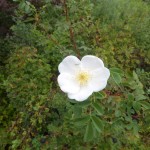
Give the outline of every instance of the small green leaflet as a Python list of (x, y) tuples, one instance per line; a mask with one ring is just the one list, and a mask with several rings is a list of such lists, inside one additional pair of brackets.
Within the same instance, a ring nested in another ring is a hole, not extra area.
[(110, 71), (113, 72), (117, 73), (121, 75), (123, 75), (124, 74), (122, 70), (118, 68), (110, 68)]
[(103, 99), (107, 96), (106, 95), (105, 93), (101, 91), (101, 92), (94, 93), (95, 98), (98, 99)]
[(85, 126), (90, 119), (90, 116), (84, 116), (86, 117), (76, 118), (74, 121), (74, 123), (75, 125), (80, 127), (81, 126)]
[(102, 132), (103, 128), (103, 124), (101, 120), (99, 120), (101, 119), (95, 116), (93, 116), (91, 117), (92, 121), (92, 122), (94, 126), (98, 132)]
[(84, 135), (84, 140), (85, 142), (90, 141), (94, 138), (94, 134), (93, 127), (91, 121), (90, 121), (87, 126), (86, 129), (86, 131)]
[(123, 74), (123, 73), (120, 69), (116, 68), (111, 68), (110, 71), (112, 73), (110, 73), (112, 77), (116, 84), (117, 84), (121, 83), (122, 79), (121, 77)]
[(100, 105), (96, 103), (93, 103), (92, 105), (94, 109), (98, 112), (99, 115), (103, 115), (104, 111)]
[(133, 107), (137, 113), (141, 108), (141, 104), (139, 102), (135, 101), (133, 103)]
[(122, 80), (120, 75), (117, 73), (111, 73), (111, 75), (116, 84), (122, 83), (121, 82)]
[(120, 110), (116, 110), (115, 112), (115, 116), (118, 117), (122, 116), (121, 115), (121, 111)]
[(150, 103), (145, 101), (139, 101), (140, 104), (146, 109), (150, 109)]

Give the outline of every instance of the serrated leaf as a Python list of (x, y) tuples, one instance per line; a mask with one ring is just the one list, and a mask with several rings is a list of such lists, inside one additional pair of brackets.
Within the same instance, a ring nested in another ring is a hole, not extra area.
[(138, 80), (139, 82), (138, 76), (135, 71), (133, 71), (133, 75), (134, 79)]
[(97, 132), (97, 130), (92, 123), (93, 130), (94, 138), (97, 138), (99, 134), (99, 132)]
[(140, 104), (146, 109), (150, 109), (150, 103), (143, 101), (139, 101)]
[(78, 101), (70, 99), (68, 99), (68, 101), (75, 104), (79, 102)]
[(86, 117), (77, 118), (74, 120), (74, 124), (78, 126), (82, 126), (86, 125), (89, 120), (90, 120), (90, 116), (84, 116)]
[(110, 68), (110, 71), (116, 73), (121, 74), (119, 75), (123, 75), (123, 71), (121, 69), (117, 68)]
[(73, 107), (73, 112), (76, 117), (81, 117), (82, 109), (83, 108), (77, 105)]
[(94, 138), (94, 133), (93, 129), (92, 124), (93, 123), (89, 122), (86, 128), (86, 131), (84, 135), (84, 140), (85, 142), (90, 141)]
[(142, 100), (148, 99), (147, 98), (147, 97), (143, 95), (138, 95), (136, 98), (137, 101)]
[(141, 108), (141, 104), (135, 101), (133, 103), (133, 108), (134, 108), (136, 112), (140, 110)]
[(120, 110), (116, 110), (115, 112), (115, 116), (118, 117), (122, 116), (121, 115), (121, 111)]
[(95, 98), (98, 99), (104, 99), (106, 96), (107, 95), (103, 92), (99, 92), (95, 93)]
[(90, 101), (89, 100), (85, 100), (87, 101), (84, 101), (77, 104), (82, 107), (86, 107), (90, 105)]
[(92, 104), (92, 105), (94, 109), (98, 112), (99, 115), (103, 115), (104, 112), (102, 108), (99, 104), (95, 103)]
[(125, 126), (127, 127), (126, 128), (129, 130), (131, 130), (133, 128), (133, 124), (129, 124)]
[(111, 75), (116, 84), (120, 84), (122, 80), (121, 76), (117, 73), (113, 72), (112, 71)]
[(92, 122), (94, 126), (98, 132), (102, 132), (103, 128), (103, 124), (101, 120), (99, 120), (101, 119), (95, 116), (93, 116), (91, 117), (92, 121)]
[(128, 100), (133, 101), (134, 101), (134, 97), (133, 94), (129, 93), (128, 96)]

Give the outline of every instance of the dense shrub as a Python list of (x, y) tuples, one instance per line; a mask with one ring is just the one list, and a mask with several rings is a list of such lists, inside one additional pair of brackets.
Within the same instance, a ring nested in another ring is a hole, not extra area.
[[(18, 0), (14, 0), (17, 7), (13, 16), (14, 24), (11, 28), (12, 35), (0, 41), (1, 48), (0, 63), (1, 67), (0, 80), (0, 96), (2, 97), (0, 114), (0, 126), (2, 127), (0, 139), (1, 141), (0, 146), (4, 149), (23, 149), (27, 150), (34, 149), (44, 149), (106, 149), (147, 149), (149, 146), (150, 121), (149, 117), (150, 113), (149, 92), (149, 62), (150, 34), (149, 30), (150, 20), (149, 14), (150, 10), (148, 3), (138, 0), (127, 1), (121, 0), (108, 0), (82, 1), (72, 0), (68, 1), (48, 0), (37, 1)], [(79, 103), (73, 100), (69, 100), (64, 93), (61, 92), (57, 85), (58, 65), (65, 56), (70, 55), (75, 55), (80, 58), (88, 54), (92, 54), (100, 57), (111, 71), (111, 76), (107, 88), (101, 92), (95, 93), (86, 101)]]

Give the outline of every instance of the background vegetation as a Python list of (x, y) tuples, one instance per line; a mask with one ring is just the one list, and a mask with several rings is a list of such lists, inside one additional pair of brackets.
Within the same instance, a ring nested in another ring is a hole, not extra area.
[[(126, 149), (147, 150), (150, 146), (150, 102), (149, 98), (150, 90), (150, 74), (149, 70), (150, 60), (150, 4), (149, 0), (70, 0), (7, 0), (0, 1), (0, 99), (0, 149), (4, 150), (7, 149), (38, 150), (61, 149), (65, 150), (72, 149), (102, 149), (106, 150), (113, 149)], [(60, 91), (57, 82), (58, 71), (57, 67), (64, 57), (68, 55), (75, 55), (80, 58), (88, 53), (100, 57), (111, 71), (111, 76), (106, 89), (91, 96), (89, 100), (79, 103), (68, 99), (66, 95)]]

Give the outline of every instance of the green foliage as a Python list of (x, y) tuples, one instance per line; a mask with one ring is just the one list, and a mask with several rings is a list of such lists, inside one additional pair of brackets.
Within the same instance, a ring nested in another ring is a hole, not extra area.
[[(11, 36), (0, 40), (1, 49), (0, 50), (0, 94), (1, 98), (0, 103), (0, 137), (0, 147), (3, 149), (41, 150), (58, 149), (138, 149), (148, 149), (150, 145), (149, 141), (150, 125), (150, 121), (149, 117), (150, 113), (149, 88), (149, 69), (148, 71), (150, 40), (149, 28), (150, 20), (149, 15), (150, 7), (147, 3), (140, 0), (125, 1), (123, 0), (104, 0), (86, 1), (78, 0), (62, 1), (44, 0), (38, 3), (25, 0), (13, 0), (17, 7), (13, 16), (14, 24), (11, 28), (12, 32)], [(111, 75), (105, 90), (95, 93), (87, 100), (83, 102), (77, 102), (74, 100), (69, 100), (65, 94), (61, 92), (57, 85), (58, 65), (65, 56), (70, 55), (74, 55), (81, 57), (88, 54), (92, 54), (101, 58), (110, 70)]]
[(40, 99), (41, 101), (44, 99), (44, 95), (49, 93), (50, 87), (50, 82), (49, 84), (50, 78), (50, 65), (47, 64), (44, 58), (43, 58), (37, 54), (37, 50), (29, 47), (25, 47), (19, 50), (16, 50), (8, 60), (8, 64), (7, 69), (9, 75), (5, 84), (7, 91), (9, 94), (8, 95), (12, 103), (14, 103), (14, 108), (16, 103), (18, 104), (16, 107), (23, 109), (24, 105), (29, 102), (31, 103), (35, 101), (36, 99)]
[[(150, 11), (149, 6), (144, 3), (140, 1), (133, 0), (133, 1), (114, 0), (108, 1), (110, 0), (97, 0), (97, 4), (95, 8), (94, 10), (93, 8), (94, 19), (96, 20), (100, 20), (100, 22), (99, 27), (101, 32), (99, 38), (98, 36), (99, 40), (95, 43), (99, 43), (100, 47), (96, 48), (98, 49), (97, 51), (101, 52), (101, 55), (105, 56), (106, 54), (109, 63), (111, 63), (110, 61), (114, 58), (126, 68), (131, 67), (131, 66), (136, 68), (137, 64), (143, 66), (143, 60), (145, 63), (145, 65), (149, 63), (148, 59), (149, 55), (148, 56), (149, 52), (148, 52), (150, 44), (149, 42), (150, 40), (149, 27), (150, 21), (150, 17), (149, 15)], [(119, 65), (116, 62), (115, 66)], [(108, 53), (104, 52), (108, 50)], [(113, 60), (113, 64), (115, 61)], [(120, 64), (119, 67), (121, 67)]]

